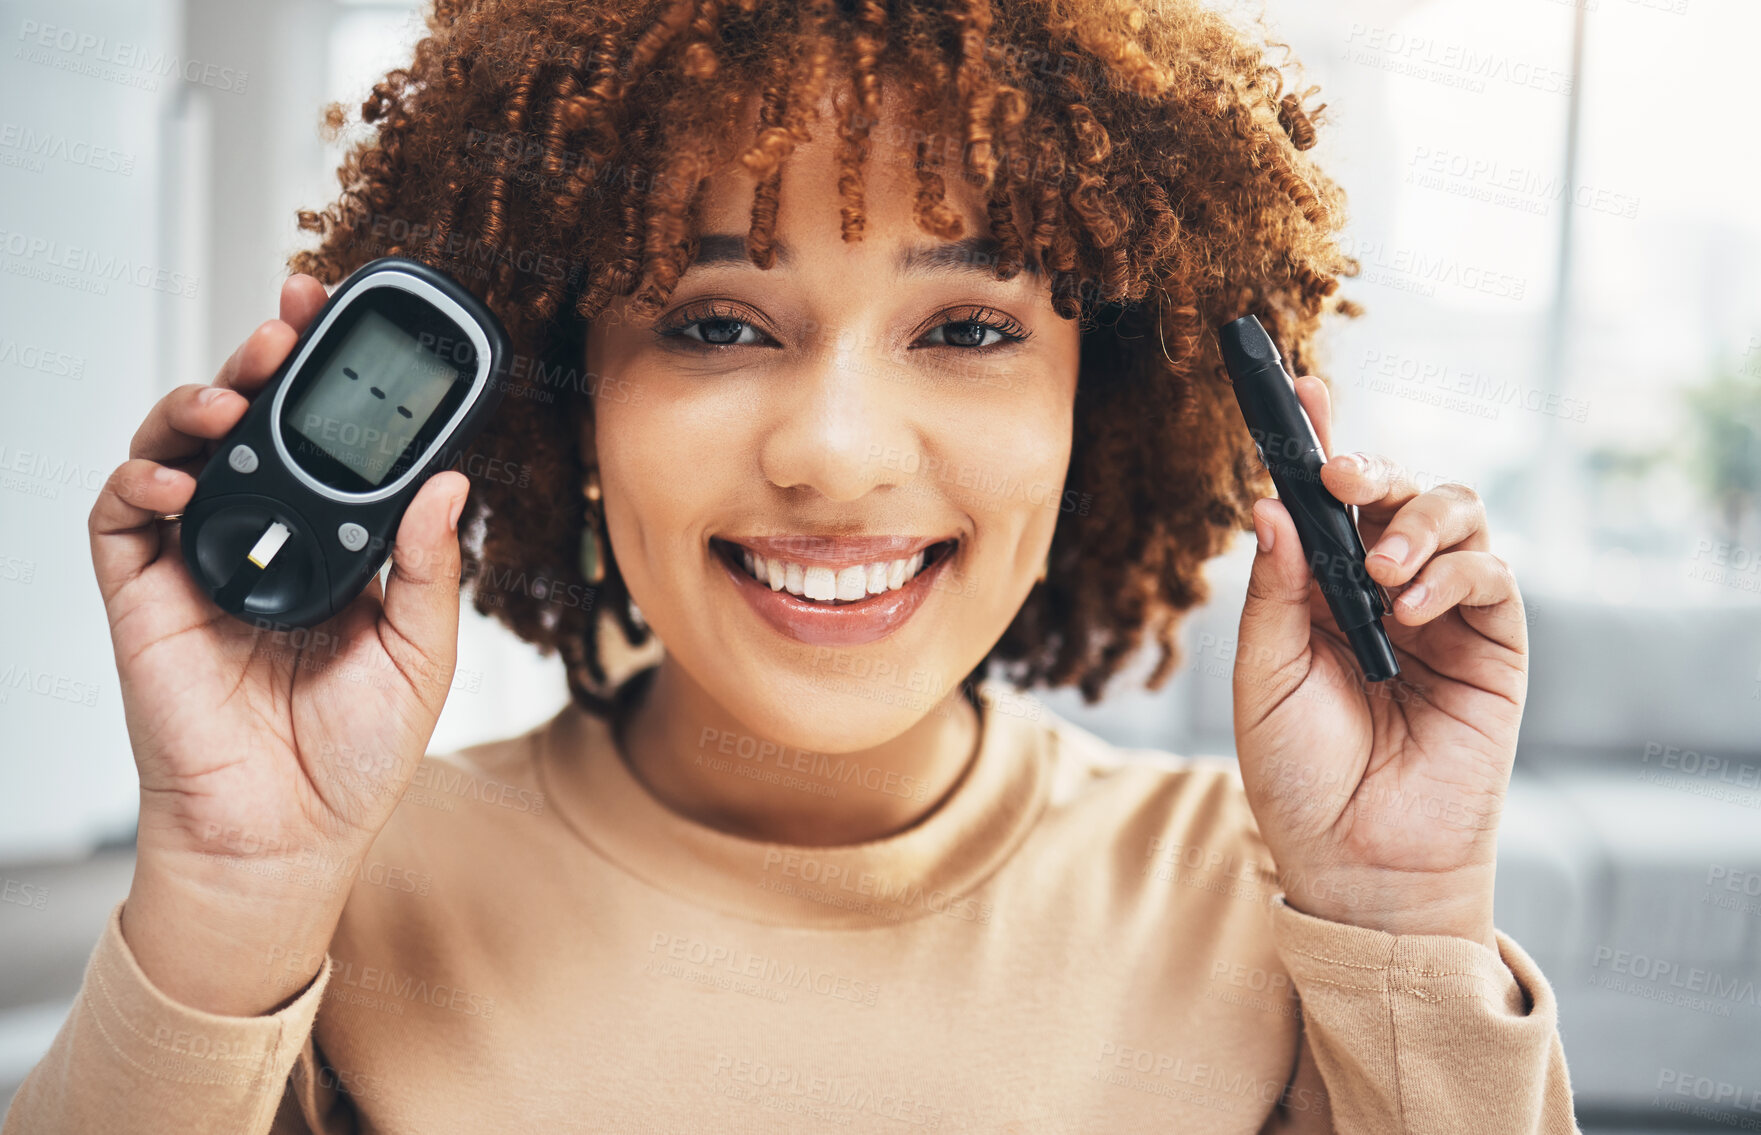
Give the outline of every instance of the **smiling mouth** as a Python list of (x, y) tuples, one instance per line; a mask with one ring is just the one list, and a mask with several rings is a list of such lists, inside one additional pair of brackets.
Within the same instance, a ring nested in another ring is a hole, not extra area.
[(852, 607), (898, 593), (957, 548), (959, 541), (957, 537), (932, 543), (909, 557), (833, 566), (817, 561), (798, 561), (779, 556), (768, 556), (718, 537), (710, 537), (711, 549), (734, 571), (776, 592), (786, 592), (801, 601), (826, 608)]

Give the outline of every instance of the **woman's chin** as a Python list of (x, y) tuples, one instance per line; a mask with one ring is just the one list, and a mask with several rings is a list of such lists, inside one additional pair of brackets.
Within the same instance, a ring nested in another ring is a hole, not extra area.
[(746, 698), (739, 715), (762, 740), (793, 750), (815, 753), (858, 752), (884, 745), (921, 724), (930, 714), (942, 712), (949, 702), (948, 689), (914, 688), (875, 678), (863, 678), (810, 664), (805, 668), (791, 667), (788, 676), (774, 671), (756, 683), (741, 677), (734, 684), (747, 688), (734, 696)]

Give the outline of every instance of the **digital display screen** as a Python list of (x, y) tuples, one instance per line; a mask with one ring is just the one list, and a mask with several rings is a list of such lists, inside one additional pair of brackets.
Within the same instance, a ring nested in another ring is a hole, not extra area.
[(418, 338), (378, 311), (370, 309), (361, 312), (337, 347), (320, 364), (323, 370), (313, 379), (304, 383), (282, 418), (287, 428), (375, 489), (383, 484), (405, 451), (439, 410), (461, 371), (422, 345)]

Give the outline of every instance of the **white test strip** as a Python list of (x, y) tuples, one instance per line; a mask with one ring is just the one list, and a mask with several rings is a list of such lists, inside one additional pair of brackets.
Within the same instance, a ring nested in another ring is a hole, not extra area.
[(259, 538), (248, 554), (247, 559), (259, 568), (266, 568), (289, 537), (289, 529), (280, 522), (274, 522)]

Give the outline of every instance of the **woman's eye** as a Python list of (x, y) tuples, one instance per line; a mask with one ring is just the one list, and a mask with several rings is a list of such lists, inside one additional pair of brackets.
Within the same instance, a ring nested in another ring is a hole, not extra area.
[[(984, 347), (1003, 340), (1002, 333), (997, 329), (981, 322), (969, 321), (943, 324), (931, 331), (930, 336), (932, 343), (937, 333), (941, 335), (942, 342), (934, 345), (945, 345), (961, 347)], [(987, 335), (997, 335), (996, 339), (987, 340)]]
[(922, 345), (948, 347), (971, 350), (989, 350), (1025, 340), (1028, 336), (1012, 319), (1001, 325), (979, 317), (945, 322), (930, 330), (921, 341)]
[(753, 325), (742, 320), (724, 317), (700, 317), (675, 325), (662, 333), (670, 338), (681, 338), (711, 346), (758, 345), (764, 342), (764, 337)]
[(775, 342), (761, 330), (754, 320), (745, 318), (745, 312), (722, 301), (694, 304), (681, 310), (669, 320), (654, 328), (654, 332), (663, 342), (690, 351), (713, 351), (734, 346), (776, 346)]
[[(671, 322), (654, 330), (664, 340), (691, 350), (709, 350), (739, 346), (775, 346), (774, 341), (753, 322), (734, 312), (696, 309), (683, 311)], [(1012, 319), (1002, 315), (997, 322), (979, 316), (989, 311), (981, 309), (967, 318), (947, 321), (931, 329), (913, 347), (940, 347), (971, 351), (988, 351), (1023, 341), (1030, 335)]]

